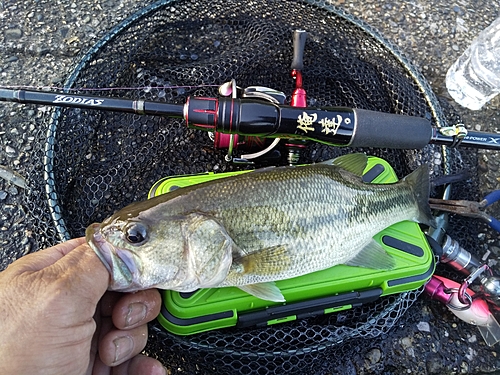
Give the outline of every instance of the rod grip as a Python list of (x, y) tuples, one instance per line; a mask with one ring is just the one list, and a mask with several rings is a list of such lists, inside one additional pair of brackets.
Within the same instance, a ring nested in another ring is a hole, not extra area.
[(400, 115), (360, 109), (354, 109), (356, 120), (356, 127), (349, 146), (356, 147), (390, 148), (401, 149), (420, 149), (426, 146), (430, 141), (433, 133), (431, 122), (425, 118), (419, 117)]

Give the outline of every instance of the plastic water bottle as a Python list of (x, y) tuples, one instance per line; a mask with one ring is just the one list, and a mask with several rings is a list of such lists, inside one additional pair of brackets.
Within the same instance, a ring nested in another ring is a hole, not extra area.
[(489, 26), (478, 35), (467, 49), (448, 70), (446, 77), (446, 85), (449, 93), (457, 103), (472, 110), (478, 110), (500, 92), (500, 16)]

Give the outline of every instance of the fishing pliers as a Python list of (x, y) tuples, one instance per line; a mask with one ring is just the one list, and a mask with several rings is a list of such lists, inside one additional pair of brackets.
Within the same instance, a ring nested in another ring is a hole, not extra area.
[(500, 200), (500, 190), (495, 190), (486, 196), (483, 200), (479, 202), (464, 200), (448, 200), (429, 198), (430, 208), (442, 211), (456, 214), (469, 217), (482, 219), (488, 223), (490, 227), (499, 232), (500, 232), (500, 221), (484, 212), (483, 209)]

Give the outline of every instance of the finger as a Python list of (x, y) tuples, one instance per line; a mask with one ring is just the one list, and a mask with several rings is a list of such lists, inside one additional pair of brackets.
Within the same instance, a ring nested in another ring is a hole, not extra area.
[(59, 259), (66, 255), (71, 251), (83, 244), (86, 243), (85, 237), (79, 237), (59, 244), (48, 249), (46, 250), (53, 249), (54, 252), (58, 252), (60, 255)]
[(99, 332), (96, 332), (94, 336), (96, 343), (95, 349), (95, 353), (98, 353), (100, 345), (100, 344), (106, 335), (112, 331), (116, 331), (116, 329), (112, 323), (111, 318), (107, 317), (103, 317), (105, 318), (101, 318), (101, 324)]
[(68, 252), (54, 264), (44, 270), (44, 277), (49, 277), (60, 282), (64, 282), (64, 287), (69, 293), (73, 293), (84, 300), (90, 301), (95, 306), (104, 294), (108, 287), (109, 283), (109, 273), (106, 268), (91, 248), (85, 243)]
[(110, 317), (103, 317), (99, 315), (99, 311), (97, 311), (94, 318), (98, 324), (98, 328), (94, 334), (91, 345), (89, 366), (89, 370), (87, 370), (87, 375), (110, 375), (111, 371), (110, 367), (104, 364), (101, 360), (98, 353), (100, 343), (103, 337), (111, 331), (115, 329), (113, 325)]
[(125, 294), (116, 304), (113, 310), (112, 318), (115, 326), (119, 329), (130, 329), (146, 323), (156, 318), (160, 311), (161, 307), (161, 296), (157, 289), (149, 289), (133, 293)]
[(10, 265), (11, 271), (15, 271), (18, 274), (31, 271), (35, 272), (50, 266), (55, 263), (72, 250), (85, 243), (85, 238), (81, 237), (67, 241), (46, 249), (34, 253), (28, 254)]
[[(103, 319), (97, 312), (94, 316), (94, 320), (96, 323), (96, 329), (92, 337), (91, 342), (90, 350), (89, 365), (87, 370), (86, 375), (90, 375), (93, 373), (93, 369), (98, 365), (96, 361), (98, 358), (97, 351), (98, 353), (98, 348), (100, 337), (102, 333), (102, 327)], [(99, 306), (96, 307), (99, 308)]]
[(111, 291), (107, 291), (103, 296), (100, 302), (100, 315), (104, 317), (111, 317), (115, 306), (121, 298), (123, 298), (124, 294), (122, 293)]
[(147, 325), (143, 325), (126, 331), (120, 330), (113, 330), (107, 333), (102, 339), (99, 346), (99, 355), (103, 363), (110, 366), (116, 366), (124, 362), (138, 354), (143, 350), (146, 344), (148, 336), (148, 332)]
[(137, 374), (160, 375), (166, 375), (166, 370), (159, 361), (153, 358), (148, 357), (141, 355), (137, 355), (130, 360), (120, 365), (113, 369), (113, 375), (130, 375)]
[(106, 365), (100, 360), (99, 356), (96, 356), (95, 360), (91, 367), (90, 366), (87, 372), (87, 375), (111, 375), (112, 373), (112, 368)]

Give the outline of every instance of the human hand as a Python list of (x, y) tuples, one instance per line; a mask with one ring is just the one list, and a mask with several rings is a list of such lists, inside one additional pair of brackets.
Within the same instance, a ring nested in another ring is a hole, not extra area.
[(0, 276), (0, 374), (7, 375), (13, 374), (88, 375), (112, 374), (121, 375), (141, 373), (155, 375), (166, 374), (163, 366), (154, 359), (139, 355), (147, 342), (147, 323), (156, 317), (161, 307), (161, 298), (157, 290), (148, 290), (130, 294), (122, 294), (106, 291), (109, 281), (109, 273), (96, 255), (85, 242), (85, 238), (78, 238), (26, 256), (12, 263)]

